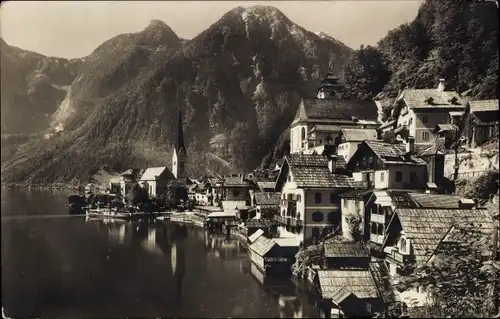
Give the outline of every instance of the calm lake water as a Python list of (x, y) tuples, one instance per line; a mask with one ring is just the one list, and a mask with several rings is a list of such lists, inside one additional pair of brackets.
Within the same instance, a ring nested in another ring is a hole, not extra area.
[(246, 251), (236, 239), (208, 233), (204, 229), (159, 221), (120, 222), (116, 221), (88, 220), (84, 217), (68, 217), (66, 206), (68, 193), (59, 191), (3, 190), (1, 194), (2, 282), (2, 305), (7, 316), (16, 318), (37, 317), (80, 318), (157, 317), (315, 317), (314, 300), (307, 293), (285, 280), (263, 284), (263, 278), (247, 257)]

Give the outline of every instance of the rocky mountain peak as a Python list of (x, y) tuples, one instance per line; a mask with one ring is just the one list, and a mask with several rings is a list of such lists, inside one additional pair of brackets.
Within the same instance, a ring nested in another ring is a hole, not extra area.
[(151, 20), (149, 24), (142, 32), (143, 35), (146, 35), (147, 38), (153, 38), (157, 41), (165, 41), (164, 45), (165, 44), (169, 44), (176, 43), (180, 42), (180, 40), (176, 33), (164, 22), (160, 20), (155, 19)]

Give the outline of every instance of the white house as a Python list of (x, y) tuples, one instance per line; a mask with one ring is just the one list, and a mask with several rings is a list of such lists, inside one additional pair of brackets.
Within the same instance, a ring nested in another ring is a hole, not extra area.
[(147, 168), (142, 175), (139, 180), (139, 184), (143, 187), (148, 191), (149, 196), (155, 197), (159, 195), (167, 189), (168, 184), (174, 177), (171, 171), (167, 167), (163, 166), (164, 167), (157, 167)]

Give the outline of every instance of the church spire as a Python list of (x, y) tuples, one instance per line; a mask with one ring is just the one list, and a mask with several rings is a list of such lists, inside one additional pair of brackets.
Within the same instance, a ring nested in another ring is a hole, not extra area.
[(178, 120), (178, 132), (176, 144), (176, 149), (178, 153), (182, 150), (185, 152), (184, 138), (183, 133), (183, 128), (182, 111), (181, 107), (179, 107)]

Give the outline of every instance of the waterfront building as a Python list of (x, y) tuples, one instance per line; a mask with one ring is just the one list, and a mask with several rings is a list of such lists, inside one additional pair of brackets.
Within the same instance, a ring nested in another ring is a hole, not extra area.
[(147, 168), (142, 175), (139, 180), (139, 184), (146, 189), (150, 197), (155, 197), (161, 194), (167, 190), (167, 186), (169, 182), (175, 178), (171, 171), (165, 166), (160, 167), (155, 167)]
[(291, 154), (286, 156), (276, 182), (276, 190), (281, 192), (280, 213), (276, 218), (281, 225), (289, 231), (297, 235), (303, 242), (310, 241), (328, 233), (340, 230), (341, 225), (340, 194), (348, 190), (361, 187), (361, 183), (357, 183), (350, 177), (338, 173), (336, 167), (336, 157), (328, 158), (322, 155), (304, 154)]
[(255, 184), (248, 178), (244, 174), (240, 174), (235, 176), (230, 176), (224, 177), (221, 186), (223, 190), (223, 195), (222, 206), (225, 212), (233, 212), (242, 209), (248, 209), (250, 206), (250, 190), (256, 188)]
[(264, 236), (261, 236), (256, 239), (254, 243), (250, 245), (248, 249), (251, 261), (266, 275), (284, 275), (289, 274), (293, 260), (283, 257), (283, 251), (277, 242)]
[(279, 206), (281, 195), (281, 193), (277, 192), (267, 192), (265, 193), (261, 192), (257, 192), (251, 191), (252, 202), (251, 203), (252, 208), (254, 208), (256, 213), (256, 218), (270, 218), (274, 219), (274, 213), (279, 213)]

